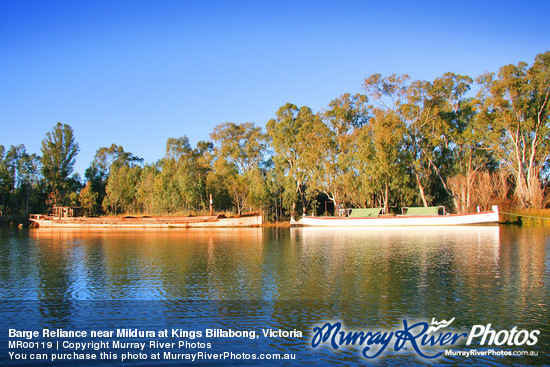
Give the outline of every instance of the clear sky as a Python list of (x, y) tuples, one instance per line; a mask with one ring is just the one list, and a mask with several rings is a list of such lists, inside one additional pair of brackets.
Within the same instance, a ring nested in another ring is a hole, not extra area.
[(309, 106), (316, 112), (327, 107), (330, 101), (344, 93), (359, 93), (365, 78), (373, 74), (408, 74), (414, 79), (432, 80), (448, 71), (475, 77), (487, 71), (496, 71), (503, 65), (524, 61), (531, 64), (537, 54), (550, 50), (550, 1), (344, 1), (318, 1), (112, 0), (0, 0), (0, 146), (24, 144), (28, 152), (40, 154), (40, 143), (58, 121), (72, 126), (80, 149), (75, 170), (83, 175), (98, 148), (114, 143), (151, 163), (163, 157), (167, 138), (188, 135), (193, 146), (200, 140), (207, 140), (214, 127), (223, 122), (253, 122), (263, 127), (286, 102)]

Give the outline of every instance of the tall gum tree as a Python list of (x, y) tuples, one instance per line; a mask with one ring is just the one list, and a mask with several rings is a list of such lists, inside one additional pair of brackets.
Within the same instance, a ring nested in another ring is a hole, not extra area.
[(79, 151), (79, 147), (75, 139), (73, 130), (69, 125), (58, 122), (55, 126), (52, 131), (47, 133), (45, 138), (42, 142), (41, 149), (42, 155), (41, 159), (42, 165), (42, 173), (47, 183), (49, 194), (49, 203), (55, 205), (59, 205), (67, 196), (70, 183), (69, 176), (73, 173), (76, 156)]
[(405, 149), (409, 157), (409, 166), (416, 180), (419, 191), (420, 197), (424, 206), (431, 206), (434, 196), (434, 192), (426, 189), (433, 183), (433, 167), (437, 168), (433, 161), (437, 159), (437, 155), (443, 152), (441, 144), (443, 143), (441, 138), (443, 131), (439, 115), (441, 108), (439, 101), (431, 97), (431, 83), (424, 81), (413, 81), (407, 89), (406, 99), (400, 107), (399, 113), (404, 121), (407, 128), (405, 136)]
[(515, 186), (515, 197), (520, 207), (528, 207), (539, 208), (544, 205), (544, 194), (542, 186), (541, 177), (544, 166), (550, 155), (550, 146), (548, 142), (548, 138), (550, 131), (550, 51), (536, 56), (534, 63), (530, 67), (526, 62), (521, 62), (516, 65), (511, 64), (501, 67), (497, 75), (488, 72), (477, 79), (482, 87), (479, 97), (483, 102), (482, 118), (485, 122), (490, 137), (489, 148), (493, 150), (499, 161), (509, 169), (514, 176)]
[(102, 203), (104, 210), (112, 214), (127, 213), (135, 213), (137, 206), (136, 195), (138, 183), (140, 179), (141, 170), (141, 166), (131, 166), (127, 164), (122, 165), (115, 165), (111, 166), (107, 187), (106, 185), (106, 195)]
[(193, 150), (187, 136), (177, 138), (169, 138), (166, 143), (166, 152), (164, 158), (160, 160), (159, 165), (160, 170), (156, 176), (154, 181), (153, 198), (157, 211), (171, 213), (183, 211), (185, 209), (189, 209), (186, 201), (189, 197), (187, 192), (188, 186), (188, 175), (193, 173), (188, 171), (186, 166), (191, 157)]
[[(468, 76), (460, 75), (448, 72), (427, 85), (429, 100), (433, 106), (437, 106), (436, 117), (432, 129), (433, 138), (427, 146), (425, 154), (432, 169), (439, 180), (447, 196), (451, 200), (454, 207), (461, 211), (465, 210), (459, 203), (457, 195), (450, 184), (449, 179), (457, 172), (463, 172), (468, 179), (468, 191), (471, 186), (471, 178), (474, 172), (483, 167), (486, 162), (478, 160), (481, 156), (475, 142), (480, 136), (472, 125), (473, 106), (472, 101), (465, 98), (465, 94), (470, 90), (473, 79)], [(460, 161), (466, 161), (461, 166)]]
[(340, 200), (341, 189), (338, 174), (340, 170), (338, 161), (339, 155), (337, 142), (334, 134), (323, 121), (319, 114), (315, 114), (307, 107), (302, 107), (299, 112), (298, 117), (302, 125), (297, 138), (297, 143), (301, 152), (300, 165), (307, 173), (308, 181), (307, 189), (309, 198), (308, 199), (320, 192), (324, 193), (337, 207)]
[(393, 113), (393, 118), (399, 118), (404, 129), (404, 136), (403, 145), (396, 149), (401, 149), (404, 154), (402, 163), (406, 165), (414, 179), (418, 191), (418, 195), (424, 206), (431, 204), (431, 197), (427, 189), (430, 182), (431, 170), (425, 159), (425, 145), (430, 136), (426, 135), (435, 118), (433, 109), (427, 103), (426, 82), (417, 81), (409, 84), (410, 79), (408, 75), (399, 76), (394, 74), (384, 78), (379, 74), (374, 74), (365, 80), (363, 88), (372, 102), (371, 108), (374, 114), (380, 116), (384, 111)]
[(291, 209), (291, 216), (296, 216), (297, 201), (301, 200), (303, 213), (305, 215), (313, 191), (308, 189), (312, 174), (308, 163), (311, 153), (311, 148), (308, 140), (315, 137), (310, 136), (308, 121), (314, 116), (310, 108), (306, 106), (299, 108), (292, 103), (288, 103), (278, 109), (275, 119), (272, 119), (267, 122), (267, 133), (271, 141), (271, 145), (274, 151), (273, 161), (277, 170), (281, 172), (281, 176), (284, 180), (284, 193), (286, 205)]
[(228, 122), (216, 126), (210, 136), (215, 143), (214, 151), (216, 158), (214, 162), (214, 170), (221, 175), (231, 196), (239, 214), (240, 214), (246, 206), (252, 209), (252, 203), (250, 199), (251, 186), (255, 181), (256, 171), (260, 169), (267, 149), (267, 138), (260, 127), (255, 126), (252, 122), (237, 124), (232, 122)]
[(370, 120), (369, 124), (360, 131), (357, 143), (357, 158), (363, 157), (365, 173), (363, 178), (358, 186), (368, 186), (364, 191), (370, 193), (371, 198), (364, 198), (370, 202), (370, 206), (383, 206), (385, 213), (389, 212), (390, 205), (399, 204), (398, 200), (407, 197), (408, 182), (406, 171), (406, 162), (404, 162), (404, 154), (402, 149), (405, 127), (402, 121), (394, 111), (377, 109)]
[(90, 214), (95, 215), (100, 214), (103, 202), (107, 194), (106, 190), (111, 172), (111, 169), (116, 169), (125, 165), (134, 166), (143, 163), (143, 159), (133, 155), (132, 153), (125, 151), (123, 147), (113, 143), (108, 147), (101, 147), (97, 150), (93, 160), (85, 172), (85, 176), (87, 180), (86, 187), (81, 193), (81, 201), (86, 203), (85, 207)]
[(458, 146), (453, 140), (459, 132), (465, 129), (462, 125), (467, 122), (462, 111), (464, 94), (470, 89), (471, 77), (447, 73), (431, 82), (423, 81), (410, 82), (407, 75), (400, 76), (392, 75), (383, 79), (378, 73), (365, 80), (364, 88), (374, 102), (372, 107), (376, 120), (389, 117), (391, 122), (396, 116), (403, 122), (397, 125), (404, 126), (402, 146), (394, 148), (403, 150), (403, 157), (399, 162), (405, 163), (417, 187), (419, 198), (424, 206), (431, 205), (434, 199), (441, 201), (446, 197), (451, 200), (454, 207), (458, 206), (456, 196), (449, 183), (449, 177), (453, 175), (455, 169), (454, 158), (455, 151), (464, 146)]
[(355, 153), (353, 142), (355, 131), (363, 127), (368, 122), (367, 96), (363, 94), (353, 95), (346, 93), (330, 102), (328, 109), (320, 114), (322, 120), (313, 121), (312, 127), (307, 129), (317, 135), (313, 140), (318, 147), (312, 146), (310, 150), (316, 154), (313, 158), (311, 170), (314, 174), (314, 185), (316, 189), (324, 193), (334, 203), (336, 209), (341, 202), (353, 202), (353, 192), (357, 189), (353, 177), (356, 167), (352, 164), (357, 161), (352, 157)]
[(475, 188), (482, 172), (494, 169), (494, 160), (490, 150), (485, 147), (487, 131), (484, 125), (479, 123), (478, 114), (479, 103), (477, 99), (465, 97), (470, 90), (474, 79), (467, 76), (450, 73), (446, 73), (441, 77), (433, 81), (433, 96), (439, 99), (441, 104), (440, 116), (444, 130), (443, 138), (445, 142), (444, 146), (447, 153), (440, 165), (434, 168), (444, 187), (459, 212), (467, 212), (480, 203), (475, 200)]
[(39, 160), (36, 154), (29, 155), (26, 150), (25, 146), (21, 144), (16, 146), (11, 146), (7, 153), (5, 158), (8, 166), (9, 173), (13, 183), (12, 204), (12, 209), (22, 213), (28, 214), (32, 189), (36, 189), (39, 181), (38, 175), (39, 165)]
[(146, 170), (145, 181), (138, 191), (143, 203), (148, 207), (155, 207), (158, 212), (166, 212), (191, 211), (208, 208), (206, 194), (206, 182), (210, 167), (212, 143), (198, 142), (197, 148), (193, 149), (187, 136), (172, 138), (167, 139), (165, 157), (159, 161), (159, 172), (154, 176), (153, 199), (149, 200), (145, 198), (144, 194), (152, 189), (145, 184), (150, 183), (154, 171), (150, 169)]

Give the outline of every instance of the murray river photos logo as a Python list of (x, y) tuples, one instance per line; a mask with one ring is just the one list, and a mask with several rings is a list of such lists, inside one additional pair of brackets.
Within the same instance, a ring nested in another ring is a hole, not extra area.
[(380, 356), (387, 350), (391, 348), (396, 352), (413, 352), (422, 358), (433, 359), (441, 357), (449, 347), (460, 345), (473, 346), (489, 347), (496, 346), (534, 346), (538, 343), (539, 330), (518, 330), (516, 326), (510, 329), (498, 330), (493, 329), (490, 323), (485, 325), (474, 325), (469, 332), (464, 331), (456, 332), (444, 330), (451, 325), (455, 319), (437, 321), (433, 318), (431, 324), (424, 322), (416, 322), (412, 323), (404, 319), (399, 327), (395, 330), (347, 331), (340, 322), (328, 322), (321, 326), (314, 327), (311, 345), (314, 348), (324, 345), (337, 350), (343, 347), (359, 347), (363, 357), (373, 359)]

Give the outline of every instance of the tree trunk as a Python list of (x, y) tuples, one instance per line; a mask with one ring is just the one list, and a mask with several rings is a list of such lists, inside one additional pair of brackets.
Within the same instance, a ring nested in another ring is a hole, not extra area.
[(26, 190), (27, 196), (26, 194), (25, 210), (25, 214), (28, 215), (29, 213), (29, 209), (30, 193), (30, 189), (28, 189)]
[(417, 183), (419, 189), (419, 193), (423, 203), (424, 207), (428, 207), (428, 203), (426, 198), (423, 186), (420, 181), (420, 178), (417, 172), (415, 170), (414, 173)]
[(522, 208), (526, 208), (528, 207), (526, 191), (526, 184), (524, 181), (523, 174), (521, 170), (518, 170), (517, 174), (516, 175), (516, 183), (515, 192), (514, 192), (519, 205)]
[(441, 174), (440, 170), (439, 169), (434, 163), (431, 159), (429, 161), (431, 165), (434, 169), (436, 171), (437, 175), (441, 182), (445, 191), (447, 194), (452, 200), (454, 207), (458, 209), (459, 207), (455, 194), (452, 191), (448, 186)]
[(388, 181), (386, 177), (385, 183), (384, 202), (383, 207), (383, 211), (384, 213), (388, 213), (389, 211), (389, 192)]

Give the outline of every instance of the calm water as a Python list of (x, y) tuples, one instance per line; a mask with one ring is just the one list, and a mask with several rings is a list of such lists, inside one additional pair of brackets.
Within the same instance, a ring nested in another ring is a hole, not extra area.
[[(486, 227), (339, 230), (319, 228), (273, 229), (209, 229), (148, 231), (66, 230), (3, 230), (0, 234), (0, 344), (0, 364), (27, 365), (32, 361), (17, 361), (8, 357), (8, 329), (41, 330), (45, 328), (71, 330), (115, 330), (120, 327), (159, 331), (164, 329), (201, 330), (211, 329), (256, 330), (259, 334), (263, 328), (304, 331), (302, 337), (282, 337), (250, 339), (198, 338), (193, 341), (211, 342), (213, 352), (294, 353), (297, 359), (285, 361), (285, 365), (314, 364), (367, 365), (373, 362), (362, 357), (360, 347), (340, 347), (337, 351), (325, 344), (313, 350), (311, 343), (313, 326), (339, 321), (350, 331), (403, 330), (403, 320), (414, 322), (456, 318), (448, 331), (470, 330), (473, 325), (491, 324), (493, 330), (540, 330), (538, 343), (534, 345), (491, 347), (500, 350), (524, 350), (538, 352), (537, 357), (461, 356), (443, 356), (434, 362), (422, 358), (411, 351), (389, 349), (374, 361), (375, 365), (550, 365), (550, 230), (540, 227)], [(258, 361), (201, 361), (195, 364), (258, 365)], [(183, 361), (132, 361), (131, 365), (179, 364)], [(102, 360), (88, 365), (117, 365), (118, 361)], [(266, 365), (282, 365), (282, 361), (261, 361)], [(469, 350), (463, 344), (452, 349)]]

